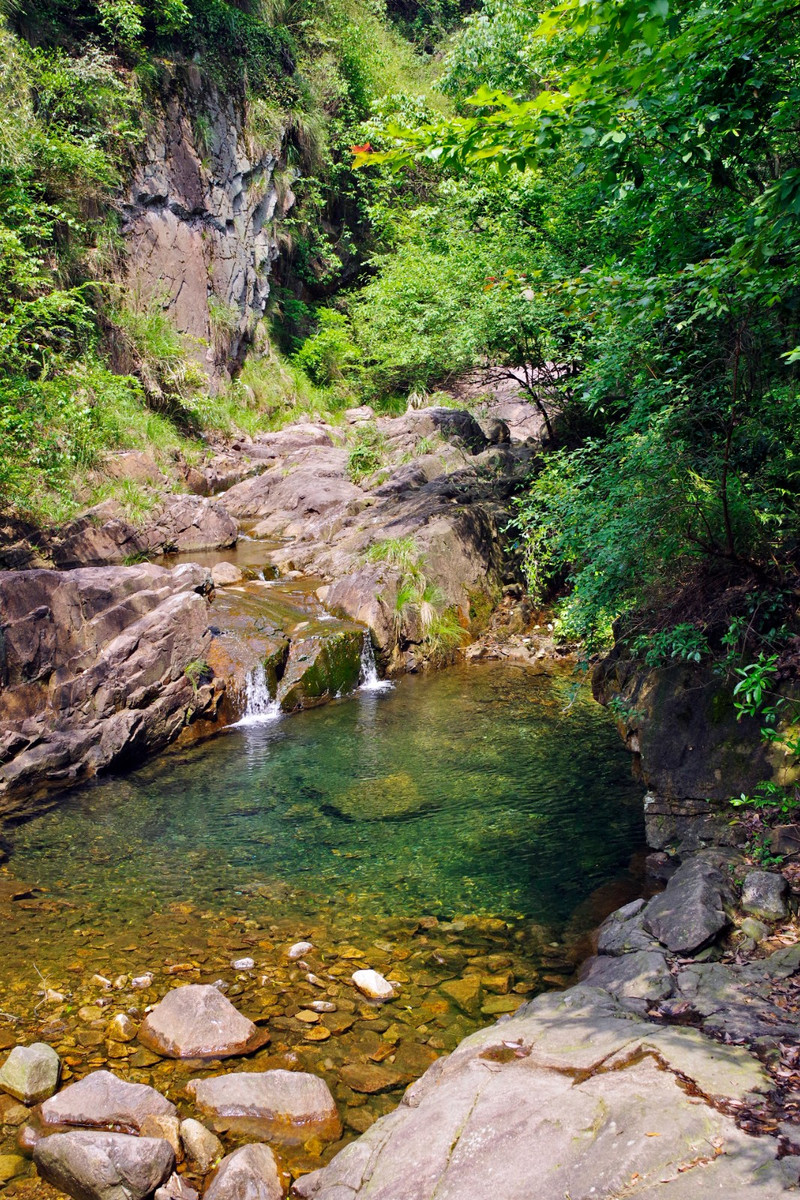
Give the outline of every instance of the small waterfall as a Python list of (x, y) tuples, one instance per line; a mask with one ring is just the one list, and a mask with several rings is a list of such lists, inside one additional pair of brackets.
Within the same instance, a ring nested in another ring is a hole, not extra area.
[(248, 671), (245, 681), (245, 713), (235, 725), (243, 726), (267, 723), (274, 721), (281, 715), (279, 702), (271, 697), (264, 664), (260, 662)]
[(381, 680), (378, 675), (377, 666), (370, 636), (367, 632), (364, 637), (361, 655), (360, 691), (380, 692), (392, 689), (394, 685), (389, 680)]

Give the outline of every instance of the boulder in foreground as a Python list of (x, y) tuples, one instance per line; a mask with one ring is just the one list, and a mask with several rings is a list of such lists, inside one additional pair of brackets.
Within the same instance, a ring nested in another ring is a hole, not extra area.
[(194, 1097), (198, 1107), (217, 1129), (238, 1131), (288, 1144), (305, 1142), (311, 1135), (326, 1141), (336, 1141), (341, 1135), (341, 1124), (333, 1096), (324, 1080), (310, 1073), (277, 1069), (264, 1072), (244, 1072), (190, 1081), (186, 1088)]
[(283, 1190), (276, 1161), (271, 1148), (262, 1144), (249, 1144), (238, 1149), (223, 1159), (209, 1187), (204, 1195), (204, 1200), (282, 1200)]
[(218, 989), (210, 985), (192, 984), (171, 990), (153, 1009), (139, 1028), (139, 1040), (149, 1049), (170, 1058), (220, 1058), (248, 1054), (269, 1042), (269, 1034), (240, 1013)]
[(34, 1162), (43, 1179), (76, 1200), (142, 1200), (153, 1193), (170, 1175), (175, 1165), (174, 1153), (168, 1142), (161, 1139), (141, 1138), (123, 1134), (82, 1130), (53, 1135), (40, 1141), (34, 1150)]
[(177, 1111), (174, 1105), (156, 1090), (148, 1085), (128, 1083), (104, 1069), (91, 1073), (81, 1080), (67, 1087), (43, 1103), (39, 1110), (42, 1123), (48, 1127), (78, 1126), (100, 1129), (106, 1128), (121, 1129), (134, 1134), (139, 1132), (142, 1123), (147, 1116), (175, 1116)]

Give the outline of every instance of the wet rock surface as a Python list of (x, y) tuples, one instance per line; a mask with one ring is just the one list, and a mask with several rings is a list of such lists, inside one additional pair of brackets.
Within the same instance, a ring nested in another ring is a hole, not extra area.
[(264, 1072), (233, 1073), (189, 1082), (188, 1088), (200, 1111), (208, 1117), (218, 1129), (241, 1129), (257, 1130), (265, 1137), (291, 1142), (303, 1142), (313, 1136), (329, 1141), (336, 1140), (341, 1133), (341, 1124), (335, 1102), (325, 1081), (313, 1074), (276, 1069)]
[(139, 1041), (149, 1049), (171, 1058), (224, 1058), (248, 1053), (264, 1045), (269, 1039), (268, 1031), (258, 1029), (252, 1021), (242, 1015), (217, 988), (209, 985), (190, 984), (173, 989), (148, 1015), (138, 1031)]

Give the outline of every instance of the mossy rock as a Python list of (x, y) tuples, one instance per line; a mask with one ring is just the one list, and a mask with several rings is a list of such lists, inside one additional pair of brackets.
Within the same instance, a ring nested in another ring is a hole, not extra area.
[(337, 630), (325, 635), (316, 635), (292, 643), (285, 669), (278, 691), (278, 697), (283, 711), (290, 712), (316, 706), (336, 697), (352, 692), (359, 682), (364, 632), (356, 628)]

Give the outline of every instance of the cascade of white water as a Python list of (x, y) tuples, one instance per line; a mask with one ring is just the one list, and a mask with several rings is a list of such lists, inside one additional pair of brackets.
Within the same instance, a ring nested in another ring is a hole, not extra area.
[(388, 691), (394, 686), (390, 681), (380, 679), (378, 675), (377, 666), (369, 633), (365, 633), (361, 655), (360, 691)]
[(281, 712), (279, 702), (271, 697), (265, 670), (263, 663), (259, 662), (248, 671), (245, 681), (245, 713), (237, 723), (239, 726), (265, 723), (273, 721), (279, 717)]

